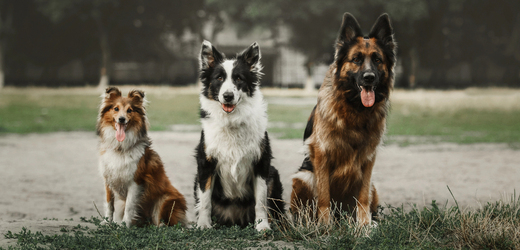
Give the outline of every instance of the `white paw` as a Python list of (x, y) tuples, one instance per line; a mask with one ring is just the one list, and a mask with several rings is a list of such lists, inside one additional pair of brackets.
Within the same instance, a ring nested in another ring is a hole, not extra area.
[(211, 220), (206, 218), (207, 219), (202, 218), (199, 218), (198, 222), (197, 220), (197, 227), (198, 227), (202, 229), (208, 229), (212, 228), (211, 224)]
[(256, 228), (257, 231), (270, 230), (270, 228), (269, 224), (267, 220), (262, 220), (261, 222), (257, 224), (255, 228)]
[(127, 228), (130, 228), (132, 224), (132, 220), (130, 219), (123, 219), (123, 222), (125, 222)]

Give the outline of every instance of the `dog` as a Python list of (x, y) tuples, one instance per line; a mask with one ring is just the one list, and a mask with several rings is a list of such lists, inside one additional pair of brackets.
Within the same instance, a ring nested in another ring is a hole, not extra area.
[[(315, 211), (312, 216), (325, 224), (330, 223), (331, 211), (336, 216), (346, 211), (351, 213), (359, 225), (366, 225), (371, 223), (373, 216), (377, 216), (378, 198), (377, 192), (371, 180), (372, 170), (375, 162), (377, 148), (381, 143), (386, 127), (386, 122), (389, 106), (389, 94), (393, 87), (397, 45), (393, 36), (393, 31), (388, 14), (383, 14), (377, 19), (368, 36), (364, 36), (356, 19), (350, 13), (345, 13), (336, 43), (334, 61), (330, 66), (323, 83), (319, 90), (317, 104), (311, 112), (304, 134), (306, 156), (298, 172), (294, 175), (291, 196), (291, 213), (296, 214), (300, 211)], [(312, 210), (302, 210), (302, 208), (309, 208), (315, 206)]]
[(200, 55), (200, 80), (203, 86), (200, 96), (200, 118), (202, 125), (201, 138), (196, 150), (197, 171), (194, 188), (196, 203), (197, 226), (203, 228), (212, 228), (211, 218), (215, 216), (217, 224), (228, 226), (237, 225), (244, 227), (251, 223), (256, 223), (255, 228), (260, 231), (270, 229), (269, 218), (278, 220), (284, 211), (284, 204), (281, 199), (283, 191), (278, 172), (271, 164), (272, 154), (268, 134), (266, 130), (267, 124), (266, 106), (259, 88), (262, 68), (260, 48), (256, 42), (232, 59), (226, 59), (224, 54), (220, 52), (208, 41), (203, 41)]
[(147, 134), (149, 126), (145, 110), (145, 96), (144, 92), (137, 90), (130, 91), (127, 97), (123, 97), (119, 89), (114, 87), (108, 87), (102, 99), (97, 125), (97, 133), (100, 138), (99, 148), (100, 156), (99, 168), (104, 180), (106, 192), (106, 217), (108, 221), (125, 222), (128, 227), (132, 225), (173, 225), (186, 223), (186, 203), (182, 194), (172, 186), (166, 174), (160, 157), (151, 147), (151, 141)]

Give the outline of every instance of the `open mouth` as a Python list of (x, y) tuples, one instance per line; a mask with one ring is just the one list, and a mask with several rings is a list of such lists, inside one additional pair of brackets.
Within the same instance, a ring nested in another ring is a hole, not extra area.
[(367, 107), (371, 107), (374, 105), (375, 101), (375, 94), (374, 90), (377, 88), (374, 86), (361, 86), (357, 85), (360, 89), (361, 93), (360, 95), (363, 106)]
[(226, 113), (230, 113), (234, 111), (236, 106), (237, 105), (231, 104), (222, 104), (222, 108)]
[(125, 132), (127, 125), (128, 124), (117, 123), (115, 124), (116, 132), (116, 139), (120, 142), (124, 141), (125, 137), (126, 137)]

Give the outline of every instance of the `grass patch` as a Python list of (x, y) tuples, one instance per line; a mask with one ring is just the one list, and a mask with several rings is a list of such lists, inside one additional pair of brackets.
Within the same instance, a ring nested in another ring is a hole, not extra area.
[[(514, 147), (519, 147), (520, 131), (517, 126), (520, 122), (520, 107), (507, 109), (482, 109), (482, 107), (468, 108), (470, 107), (436, 108), (416, 105), (411, 101), (402, 101), (393, 104), (388, 121), (387, 134), (390, 138), (389, 142), (397, 142), (404, 145), (415, 142), (406, 140), (402, 141), (392, 139), (400, 136), (425, 138), (421, 143), (444, 141), (459, 143), (508, 143)], [(4, 93), (0, 92), (0, 133), (41, 133), (61, 131), (94, 131), (97, 117), (100, 98), (98, 94), (67, 94), (63, 91), (55, 94), (39, 94), (28, 91), (20, 91)], [(148, 110), (148, 115), (151, 125), (151, 130), (156, 131), (170, 130), (172, 125), (179, 124), (199, 125), (199, 103), (198, 94), (164, 94), (152, 92), (146, 96), (150, 102)], [(301, 139), (309, 115), (314, 105), (283, 105), (278, 103), (268, 105), (269, 126), (268, 130), (272, 137), (284, 139)]]
[(516, 143), (520, 141), (520, 130), (517, 128), (520, 123), (520, 108), (511, 110), (486, 110), (463, 108), (459, 109), (455, 108), (451, 110), (439, 111), (428, 108), (408, 108), (406, 112), (401, 105), (393, 107), (388, 119), (388, 136), (424, 136), (437, 137), (444, 141), (460, 143), (477, 143), (481, 142), (502, 143)]
[(115, 224), (100, 225), (100, 219), (83, 220), (93, 224), (93, 228), (78, 226), (71, 230), (65, 229), (61, 235), (44, 235), (40, 232), (32, 232), (24, 228), (20, 233), (7, 232), (4, 236), (9, 239), (17, 239), (17, 245), (9, 249), (231, 249), (256, 248), (285, 249), (289, 247), (296, 249), (461, 249), (520, 249), (520, 203), (515, 195), (510, 200), (484, 204), (481, 208), (463, 210), (456, 206), (451, 207), (441, 206), (434, 201), (428, 207), (420, 209), (415, 206), (410, 209), (392, 207), (380, 208), (381, 212), (377, 227), (369, 228), (360, 228), (346, 215), (329, 226), (325, 226), (310, 222), (287, 223), (281, 226), (276, 226), (270, 231), (259, 233), (251, 226), (244, 229), (236, 227), (218, 227), (204, 231), (197, 228), (186, 229), (179, 226), (171, 227), (162, 227), (128, 228)]

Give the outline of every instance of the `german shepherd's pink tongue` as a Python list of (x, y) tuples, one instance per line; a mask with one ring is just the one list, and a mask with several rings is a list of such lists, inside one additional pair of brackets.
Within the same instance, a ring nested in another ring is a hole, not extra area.
[(126, 125), (120, 124), (121, 123), (116, 123), (115, 128), (116, 126), (116, 139), (120, 142), (124, 141), (126, 135), (125, 134)]
[(366, 107), (371, 107), (374, 105), (375, 101), (375, 94), (372, 88), (369, 90), (366, 89), (368, 88), (363, 87), (361, 92), (361, 96), (362, 104)]
[(224, 111), (228, 113), (232, 112), (235, 108), (236, 105), (226, 104), (222, 104), (222, 107)]

